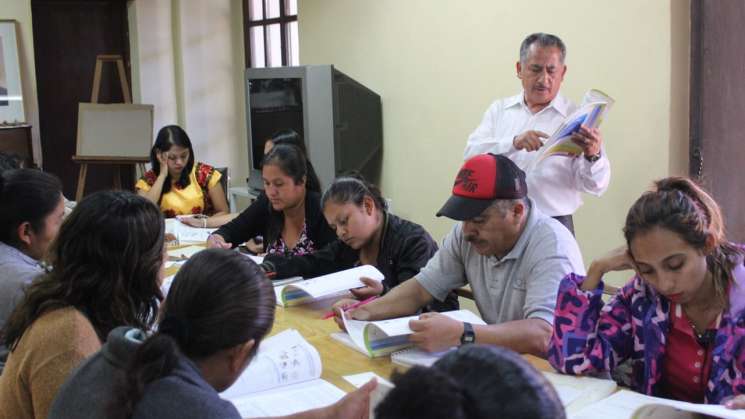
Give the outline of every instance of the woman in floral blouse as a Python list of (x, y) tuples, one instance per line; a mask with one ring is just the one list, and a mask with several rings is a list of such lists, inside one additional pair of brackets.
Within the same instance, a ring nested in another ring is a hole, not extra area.
[(321, 208), (320, 184), (314, 170), (300, 147), (289, 144), (275, 145), (264, 157), (262, 164), (262, 175), (265, 191), (250, 206), (234, 219), (221, 227), (208, 238), (208, 247), (225, 248), (235, 247), (254, 237), (263, 236), (264, 252), (284, 256), (309, 254), (335, 240), (336, 236), (324, 217)]
[(226, 217), (229, 211), (225, 193), (220, 181), (222, 175), (212, 166), (199, 162), (195, 162), (194, 153), (190, 139), (183, 129), (175, 125), (162, 127), (158, 134), (150, 155), (152, 169), (146, 172), (135, 186), (137, 193), (158, 205), (167, 218), (183, 215), (205, 215), (209, 217), (199, 220), (198, 227), (217, 227), (228, 221)]

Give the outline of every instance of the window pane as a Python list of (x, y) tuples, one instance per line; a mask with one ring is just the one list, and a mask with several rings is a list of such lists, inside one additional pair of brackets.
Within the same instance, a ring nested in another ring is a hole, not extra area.
[(249, 20), (254, 21), (263, 19), (263, 0), (248, 0), (249, 14)]
[(285, 2), (285, 14), (289, 16), (296, 15), (297, 15), (297, 0), (284, 0)]
[(265, 60), (264, 27), (262, 26), (256, 26), (251, 28), (250, 29), (250, 39), (251, 61), (252, 68), (261, 68), (266, 66)]
[(279, 0), (265, 0), (266, 10), (266, 18), (276, 18), (280, 16), (280, 5)]
[(288, 32), (287, 37), (289, 43), (288, 47), (289, 65), (294, 66), (299, 65), (299, 49), (298, 26), (298, 21), (288, 23), (286, 26)]
[(267, 41), (268, 57), (269, 58), (268, 67), (277, 67), (282, 66), (282, 60), (281, 37), (280, 24), (267, 25), (267, 31), (268, 37)]

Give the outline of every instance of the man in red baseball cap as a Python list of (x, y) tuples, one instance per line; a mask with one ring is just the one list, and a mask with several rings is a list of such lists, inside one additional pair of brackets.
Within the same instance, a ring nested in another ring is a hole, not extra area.
[[(469, 284), (477, 306), (487, 325), (474, 325), (434, 313), (426, 313), (409, 323), (413, 333), (409, 340), (427, 351), (437, 351), (462, 344), (476, 342), (505, 346), (519, 352), (544, 355), (552, 329), (554, 308), (559, 281), (570, 272), (584, 274), (584, 267), (578, 246), (571, 232), (556, 220), (540, 212), (527, 195), (525, 173), (503, 155), (481, 154), (468, 159), (457, 173), (451, 196), (437, 214), (459, 221), (445, 238), (440, 249), (412, 281), (405, 281), (380, 298), (368, 304), (346, 312), (347, 316), (360, 320), (376, 320), (411, 315), (434, 299), (442, 301), (450, 291)], [(338, 308), (348, 305), (350, 301), (342, 300), (334, 305)]]

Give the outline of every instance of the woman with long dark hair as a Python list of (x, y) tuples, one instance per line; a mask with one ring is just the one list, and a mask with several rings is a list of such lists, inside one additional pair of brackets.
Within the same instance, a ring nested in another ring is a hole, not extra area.
[(224, 225), (211, 235), (208, 241), (208, 247), (228, 248), (234, 247), (256, 236), (263, 236), (264, 251), (270, 254), (295, 255), (308, 254), (334, 240), (335, 236), (323, 216), (320, 206), (320, 183), (314, 173), (306, 156), (299, 147), (288, 144), (280, 144), (273, 147), (264, 157), (262, 163), (262, 174), (265, 190), (252, 204), (235, 219)]
[(169, 125), (160, 129), (150, 153), (151, 167), (135, 185), (137, 193), (159, 206), (167, 218), (183, 215), (204, 215), (210, 218), (200, 218), (197, 227), (217, 227), (228, 220), (224, 217), (229, 213), (226, 193), (220, 182), (222, 175), (212, 166), (196, 161), (191, 141), (183, 129), (175, 125)]
[[(360, 279), (366, 286), (351, 291), (355, 298), (360, 300), (383, 294), (401, 283), (414, 277), (437, 251), (437, 244), (422, 226), (389, 213), (386, 201), (378, 188), (357, 174), (336, 178), (323, 195), (321, 201), (322, 212), (338, 238), (316, 252), (299, 256), (267, 255), (262, 266), (267, 273), (274, 273), (274, 278), (278, 279), (296, 276), (314, 277), (366, 264), (376, 266), (385, 276), (382, 282), (364, 278)], [(444, 302), (434, 301), (428, 309), (438, 311), (445, 311), (459, 309), (456, 293), (450, 293)]]
[[(255, 263), (238, 253), (222, 249), (209, 249), (198, 253), (188, 260), (176, 275), (162, 309), (158, 331), (148, 337), (139, 329), (122, 327), (114, 330), (101, 351), (86, 361), (62, 388), (50, 413), (49, 419), (124, 419), (168, 418), (237, 419), (241, 417), (236, 408), (217, 394), (233, 384), (253, 358), (262, 340), (273, 326), (275, 298), (271, 283)], [(367, 399), (373, 385), (368, 384), (364, 389), (353, 393), (331, 406), (295, 414), (292, 418), (361, 418), (367, 411)]]
[(92, 194), (82, 200), (64, 222), (52, 246), (50, 261), (54, 268), (48, 273), (36, 279), (28, 288), (3, 329), (2, 340), (11, 351), (0, 379), (0, 419), (17, 419), (46, 418), (49, 407), (59, 388), (73, 369), (84, 359), (97, 351), (111, 330), (118, 326), (126, 325), (148, 330), (153, 323), (159, 299), (163, 298), (160, 287), (164, 254), (164, 221), (158, 208), (146, 199), (124, 191), (108, 191)]
[[(745, 371), (745, 337), (741, 330), (745, 319), (745, 271), (742, 247), (727, 240), (720, 207), (711, 196), (689, 179), (672, 176), (656, 182), (652, 190), (643, 194), (629, 210), (624, 229), (626, 245), (594, 261), (585, 276), (570, 274), (562, 280), (557, 299), (553, 335), (550, 341), (549, 360), (558, 371), (575, 375), (615, 372), (621, 363), (630, 362), (632, 371), (629, 384), (636, 392), (699, 403), (722, 403), (731, 397), (745, 392), (742, 376)], [(635, 270), (635, 276), (605, 305), (602, 299), (603, 275), (610, 271)], [(736, 406), (745, 406), (741, 399)]]

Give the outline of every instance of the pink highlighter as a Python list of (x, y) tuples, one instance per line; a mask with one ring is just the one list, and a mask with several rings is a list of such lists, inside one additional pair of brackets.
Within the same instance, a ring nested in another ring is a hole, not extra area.
[[(342, 308), (342, 310), (346, 311), (357, 308), (374, 300), (378, 297), (377, 296), (373, 296), (363, 300)], [(324, 320), (334, 317), (335, 313), (334, 311), (331, 311), (327, 313), (321, 318)]]

